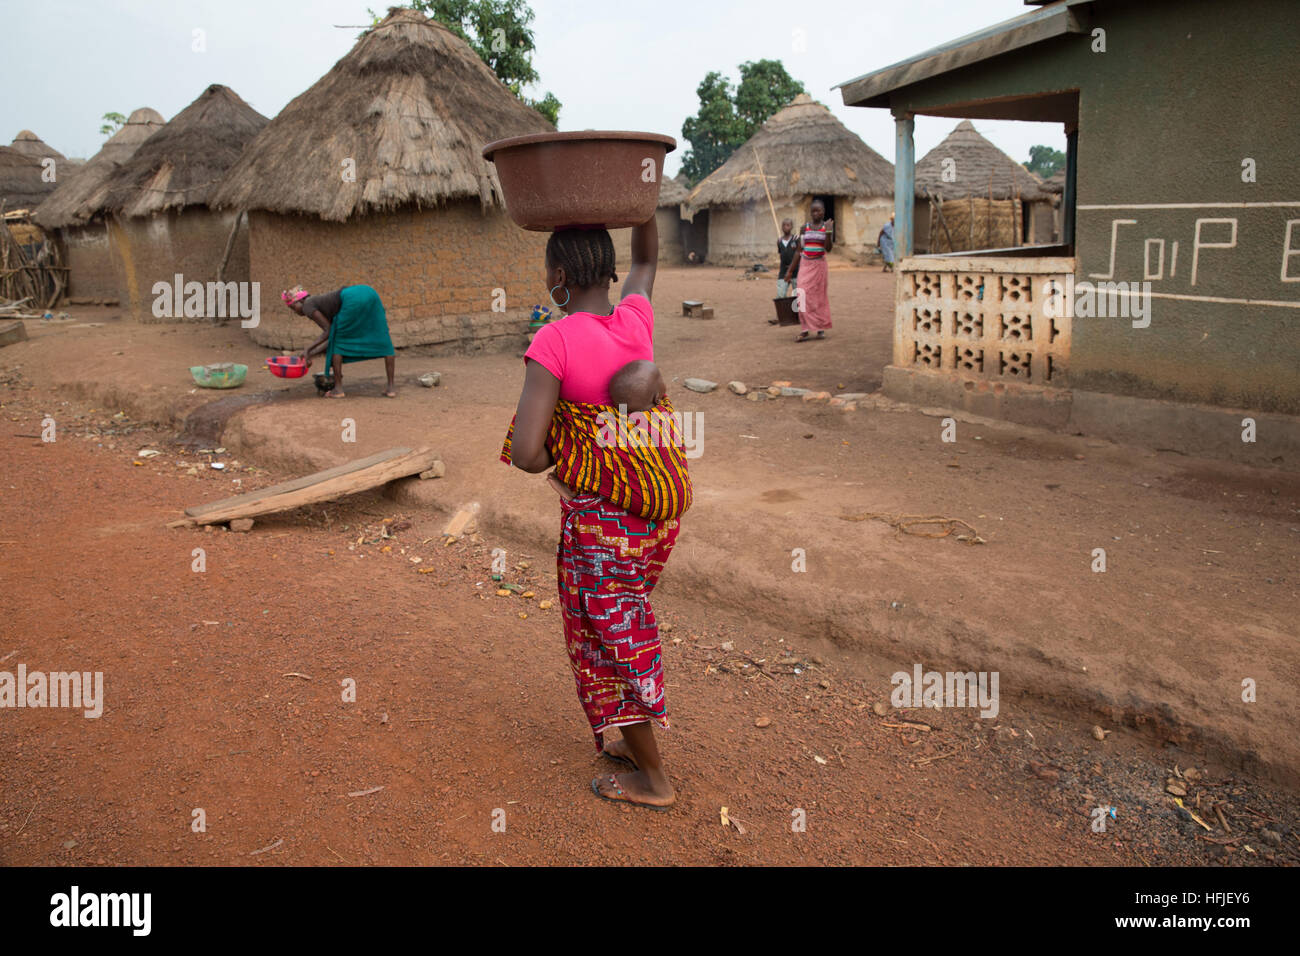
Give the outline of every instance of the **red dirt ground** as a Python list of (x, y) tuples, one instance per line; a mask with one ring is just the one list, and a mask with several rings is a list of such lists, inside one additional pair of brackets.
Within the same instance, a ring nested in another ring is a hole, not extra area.
[[(1198, 463), (1155, 461), (1069, 437), (983, 424), (954, 471), (952, 448), (936, 448), (937, 421), (912, 412), (840, 413), (788, 404), (760, 410), (729, 395), (675, 395), (679, 407), (708, 409), (711, 446), (693, 469), (701, 497), (655, 602), (662, 616), (672, 729), (662, 744), (681, 802), (665, 814), (600, 803), (587, 784), (607, 763), (595, 756), (574, 692), (552, 599), (553, 557), (536, 528), (558, 520), (545, 488), (490, 461), (519, 382), (516, 355), (398, 360), (403, 393), (396, 403), (368, 397), (374, 375), (364, 374), (348, 407), (366, 438), (343, 454), (327, 445), (338, 409), (308, 396), (249, 410), (231, 423), (247, 449), (224, 475), (207, 469), (209, 459), (112, 411), (137, 406), (170, 425), (215, 395), (159, 382), (159, 368), (188, 366), (194, 353), (254, 355), (237, 329), (149, 328), (110, 323), (100, 330), (46, 329), (0, 356), (0, 449), (0, 669), (103, 671), (108, 701), (98, 721), (60, 710), (0, 710), (0, 862), (15, 864), (437, 863), (1155, 863), (1300, 861), (1295, 797), (1215, 765), (1188, 791), (1192, 809), (1218, 804), (1248, 839), (1210, 843), (1163, 790), (1188, 759), (1120, 726), (1104, 743), (1040, 692), (1022, 688), (997, 721), (952, 711), (916, 713), (933, 731), (901, 728), (876, 665), (923, 640), (942, 662), (983, 631), (1032, 643), (1043, 671), (1121, 660), (1128, 669), (1187, 629), (1237, 618), (1229, 633), (1273, 642), (1293, 584), (1285, 570), (1295, 477)], [(885, 321), (854, 321), (856, 308), (885, 311), (890, 279), (857, 269), (833, 276), (839, 329), (833, 341), (796, 346), (755, 320), (771, 291), (724, 270), (671, 270), (659, 287), (664, 304), (692, 295), (719, 303), (714, 323), (662, 320), (658, 359), (673, 380), (692, 375), (870, 391), (889, 350)], [(442, 516), (373, 495), (260, 520), (251, 534), (165, 529), (182, 507), (290, 477), (268, 435), (306, 456), (338, 461), (411, 440), (415, 428), (446, 450), (448, 507), (473, 493), (500, 516), (490, 536), (441, 545)], [(871, 509), (915, 512), (928, 497), (980, 525), (989, 549), (894, 536), (878, 523), (842, 524), (826, 517)], [(817, 594), (757, 573), (789, 561), (788, 540), (767, 556), (754, 549), (774, 528), (848, 539), (819, 559)], [(1100, 527), (1127, 538), (1150, 590), (1070, 574)], [(1170, 700), (1194, 699), (1213, 654), (1170, 643), (1187, 670), (1166, 674)], [(487, 566), (497, 543), (534, 599), (496, 597)], [(1016, 601), (1037, 588), (1060, 613), (1050, 624)], [(28, 437), (55, 407), (62, 432), (53, 445)], [(1088, 811), (1099, 804), (1118, 808), (1106, 834), (1091, 833)], [(444, 387), (426, 391), (409, 383), (426, 366), (444, 370)], [(1202, 548), (1233, 551), (1231, 567), (1208, 567)], [(390, 542), (380, 537), (384, 519), (412, 522)], [(794, 809), (807, 810), (807, 833), (790, 832)], [(191, 812), (206, 810), (208, 832), (191, 833)], [(341, 701), (343, 679), (357, 681), (357, 703)], [(206, 549), (207, 571), (190, 570), (194, 547)], [(94, 397), (116, 389), (122, 403), (105, 410)], [(1278, 594), (1255, 607), (1265, 577)], [(723, 805), (746, 832), (719, 824)], [(1097, 679), (1123, 689), (1125, 669)], [(496, 808), (505, 811), (506, 833), (491, 829)], [(140, 447), (165, 452), (134, 465)]]

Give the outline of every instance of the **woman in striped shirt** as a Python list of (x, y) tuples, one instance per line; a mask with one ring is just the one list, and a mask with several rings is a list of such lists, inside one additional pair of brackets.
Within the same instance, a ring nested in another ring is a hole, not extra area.
[(830, 252), (834, 239), (833, 220), (826, 220), (824, 204), (820, 199), (814, 199), (810, 211), (811, 221), (802, 227), (800, 235), (800, 254), (786, 271), (786, 281), (790, 281), (796, 263), (798, 264), (799, 284), (794, 306), (800, 318), (801, 330), (795, 342), (809, 341), (815, 331), (817, 340), (825, 339), (825, 330), (832, 327), (827, 287), (827, 269), (826, 254)]

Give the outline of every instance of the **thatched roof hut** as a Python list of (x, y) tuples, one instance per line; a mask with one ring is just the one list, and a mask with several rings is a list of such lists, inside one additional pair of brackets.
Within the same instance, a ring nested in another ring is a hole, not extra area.
[(821, 198), (829, 218), (836, 219), (839, 251), (857, 257), (871, 255), (880, 226), (888, 219), (893, 189), (893, 165), (849, 130), (826, 107), (801, 93), (787, 106), (771, 117), (753, 137), (691, 191), (681, 210), (693, 220), (687, 244), (693, 252), (717, 263), (775, 260), (778, 229), (773, 219), (792, 218), (798, 224), (807, 221), (812, 199)]
[(42, 176), (43, 168), (39, 160), (13, 148), (0, 146), (0, 201), (6, 210), (22, 208), (30, 209), (41, 203), (54, 189), (56, 184), (44, 181)]
[(104, 216), (109, 242), (121, 262), (116, 268), (132, 314), (146, 322), (154, 319), (149, 293), (160, 277), (181, 274), (189, 281), (247, 281), (249, 272), (247, 231), (241, 231), (236, 213), (211, 210), (209, 202), (217, 184), (248, 143), (269, 121), (227, 87), (214, 84), (148, 139), (105, 178), (93, 197), (82, 203), (81, 215)]
[(1056, 195), (1064, 194), (1066, 173), (1064, 168), (1060, 168), (1054, 173), (1050, 177), (1043, 181), (1043, 190)]
[(893, 188), (893, 165), (844, 126), (828, 108), (802, 93), (787, 106), (774, 115), (720, 167), (698, 184), (688, 197), (691, 210), (712, 206), (737, 206), (752, 202), (766, 203), (769, 192), (774, 200), (820, 194), (850, 197), (891, 197)]
[(690, 192), (682, 176), (671, 178), (666, 178), (661, 181), (658, 203), (659, 208), (679, 205), (687, 200)]
[[(269, 290), (301, 284), (310, 290), (330, 290), (349, 283), (371, 284), (383, 299), (394, 344), (442, 346), (452, 350), (518, 347), (525, 339), (527, 309), (534, 300), (547, 236), (519, 229), (506, 215), (495, 167), (481, 157), (482, 146), (495, 139), (554, 130), (552, 124), (513, 94), (467, 44), (442, 25), (410, 9), (393, 9), (316, 83), (290, 102), (249, 144), (208, 203), (230, 212), (248, 210), (251, 280)], [(286, 309), (268, 308), (249, 335), (261, 345), (298, 349), (316, 337), (312, 324)], [(465, 250), (473, 248), (485, 268), (465, 270)]]
[(408, 207), (433, 208), (459, 199), (476, 198), (484, 209), (503, 202), (494, 166), (481, 157), (481, 146), (494, 139), (554, 130), (554, 126), (510, 92), (468, 45), (439, 23), (409, 9), (393, 8), (322, 79), (289, 103), (255, 139), (216, 192), (217, 205), (316, 216), (325, 221), (343, 222), (354, 216)]
[(207, 204), (219, 180), (236, 161), (246, 145), (269, 122), (228, 87), (214, 84), (146, 141), (112, 173), (104, 185), (102, 209), (126, 219)]
[(11, 144), (11, 148), (39, 160), (48, 157), (56, 160), (67, 160), (65, 156), (42, 141), (36, 134), (29, 130), (21, 130)]
[(156, 110), (142, 107), (132, 112), (126, 124), (109, 138), (99, 152), (77, 170), (75, 176), (60, 182), (54, 191), (35, 212), (36, 221), (49, 229), (85, 224), (102, 205), (105, 197), (104, 187), (118, 166), (129, 158), (143, 142), (164, 126), (164, 119)]
[[(971, 196), (986, 199), (1001, 200), (1018, 199), (1026, 203), (1049, 199), (1040, 179), (977, 132), (970, 120), (962, 120), (948, 136), (916, 163), (915, 170), (917, 196), (940, 196), (946, 200)], [(944, 180), (945, 167), (950, 170), (949, 181)]]

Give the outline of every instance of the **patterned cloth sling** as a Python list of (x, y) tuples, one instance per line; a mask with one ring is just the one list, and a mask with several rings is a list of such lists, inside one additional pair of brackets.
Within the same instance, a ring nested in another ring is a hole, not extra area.
[[(678, 518), (691, 506), (693, 495), (679, 419), (666, 396), (652, 409), (620, 417), (618, 409), (608, 406), (559, 400), (555, 409), (545, 444), (555, 462), (555, 475), (577, 493), (594, 493), (627, 512), (655, 522)], [(515, 422), (512, 418), (499, 460), (509, 464)]]

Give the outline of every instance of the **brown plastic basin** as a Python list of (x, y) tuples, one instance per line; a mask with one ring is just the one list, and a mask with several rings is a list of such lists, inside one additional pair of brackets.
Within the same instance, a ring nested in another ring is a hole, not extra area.
[[(496, 165), (509, 216), (526, 230), (547, 231), (574, 226), (631, 227), (648, 221), (656, 211), (665, 155), (677, 146), (670, 136), (645, 132), (586, 131), (534, 134), (495, 141), (483, 147), (483, 157)], [(647, 181), (651, 168), (654, 178)]]

